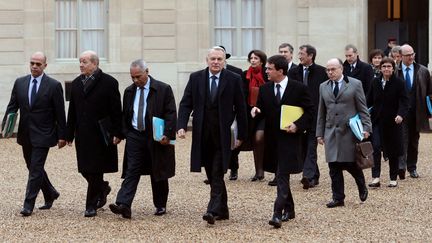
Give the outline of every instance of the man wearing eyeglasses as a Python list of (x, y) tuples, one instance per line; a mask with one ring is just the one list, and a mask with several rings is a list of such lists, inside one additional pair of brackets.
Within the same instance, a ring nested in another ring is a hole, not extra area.
[(415, 62), (415, 53), (413, 49), (410, 45), (406, 44), (401, 47), (402, 60), (401, 69), (397, 71), (397, 76), (405, 80), (407, 90), (408, 94), (410, 107), (406, 118), (402, 124), (403, 130), (404, 154), (399, 161), (399, 178), (403, 180), (405, 177), (405, 171), (408, 170), (411, 178), (419, 178), (417, 171), (418, 148), (420, 132), (429, 131), (428, 116), (426, 104), (426, 96), (432, 94), (432, 86), (430, 74), (428, 69), (422, 65)]
[(44, 167), (45, 162), (48, 154), (49, 148), (57, 145), (59, 149), (65, 146), (65, 130), (66, 122), (64, 106), (63, 91), (61, 83), (45, 74), (43, 70), (47, 67), (46, 56), (41, 52), (35, 52), (30, 59), (30, 66), (31, 74), (18, 78), (15, 82), (7, 109), (2, 124), (4, 128), (7, 115), (11, 113), (16, 113), (19, 108), (20, 114), (20, 120), (18, 128), (17, 141), (21, 146), (26, 164), (29, 171), (23, 209), (19, 212), (24, 216), (30, 216), (33, 211), (37, 195), (41, 189), (46, 203), (38, 209), (50, 209), (55, 201), (59, 196), (59, 194), (50, 181)]

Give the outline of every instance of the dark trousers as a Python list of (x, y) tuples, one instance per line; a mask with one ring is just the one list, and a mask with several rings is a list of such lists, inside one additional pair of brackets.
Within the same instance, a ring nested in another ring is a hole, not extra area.
[[(131, 208), (131, 206), (143, 171), (152, 171), (152, 162), (149, 147), (149, 143), (151, 136), (146, 132), (140, 132), (133, 130), (128, 133), (126, 141), (127, 168), (125, 176), (120, 189), (117, 195), (116, 204), (124, 204)], [(162, 180), (156, 180), (152, 173), (150, 174), (154, 206), (157, 208), (166, 207), (168, 198), (169, 188), (168, 179)]]
[(237, 171), (239, 169), (239, 165), (238, 156), (240, 152), (240, 150), (239, 149), (235, 149), (231, 151), (231, 157), (229, 165), (229, 169), (235, 171)]
[(24, 208), (28, 209), (33, 210), (37, 196), (41, 189), (45, 200), (45, 201), (50, 200), (57, 194), (57, 192), (49, 180), (47, 173), (44, 169), (44, 165), (48, 154), (49, 148), (45, 148), (35, 147), (29, 144), (22, 145), (22, 148), (24, 157), (28, 171), (29, 171), (27, 184), (24, 203)]
[(221, 147), (213, 143), (211, 139), (207, 139), (204, 145), (203, 158), (206, 174), (209, 180), (210, 184), (210, 200), (207, 208), (207, 212), (216, 215), (221, 215), (228, 216), (229, 212), (227, 202), (227, 192), (224, 180), (224, 173)]
[(359, 168), (355, 162), (328, 162), (329, 168), (329, 172), (331, 179), (331, 183), (333, 198), (335, 200), (342, 201), (345, 199), (344, 188), (344, 183), (343, 170), (348, 171), (354, 178), (358, 188), (359, 192), (362, 192), (366, 187), (365, 182), (365, 178), (362, 169)]
[(306, 148), (307, 148), (306, 152), (306, 156), (304, 161), (303, 176), (304, 177), (310, 180), (314, 179), (318, 181), (320, 176), (319, 168), (317, 162), (317, 138), (316, 140), (315, 132), (307, 132), (306, 137)]
[[(382, 144), (381, 138), (380, 129), (379, 125), (374, 125), (373, 128), (372, 138), (373, 150), (374, 165), (371, 170), (372, 172), (372, 177), (375, 178), (379, 178), (381, 173), (381, 152), (383, 147)], [(389, 163), (390, 180), (397, 180), (398, 166), (399, 157), (397, 156), (388, 155)]]
[(277, 196), (274, 205), (274, 216), (281, 218), (283, 211), (293, 214), (294, 210), (294, 203), (292, 195), (290, 188), (290, 175), (285, 173), (279, 173), (279, 171), (276, 173), (277, 177)]
[(405, 171), (406, 169), (410, 172), (417, 169), (416, 164), (417, 166), (418, 154), (418, 148), (420, 135), (416, 128), (416, 124), (415, 113), (410, 111), (408, 115), (404, 120), (402, 124), (403, 139), (404, 149), (404, 155), (399, 158), (399, 169)]
[(105, 188), (105, 184), (103, 178), (103, 173), (87, 173), (83, 172), (82, 175), (86, 180), (88, 184), (87, 190), (86, 201), (86, 210), (95, 209), (97, 208), (97, 203), (102, 193)]

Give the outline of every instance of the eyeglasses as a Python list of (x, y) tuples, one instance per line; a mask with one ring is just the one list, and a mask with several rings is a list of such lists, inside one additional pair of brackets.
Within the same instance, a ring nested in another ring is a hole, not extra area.
[(402, 54), (402, 56), (407, 57), (411, 57), (415, 56), (416, 53), (414, 51), (413, 53), (407, 54)]
[(31, 62), (30, 61), (31, 66), (35, 65), (39, 67), (44, 64), (41, 63)]
[(391, 65), (382, 65), (381, 68), (385, 69), (389, 69), (394, 67)]

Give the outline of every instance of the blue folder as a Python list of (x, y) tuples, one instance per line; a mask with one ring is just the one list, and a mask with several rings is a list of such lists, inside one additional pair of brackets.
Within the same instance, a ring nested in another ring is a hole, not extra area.
[[(153, 139), (158, 142), (161, 141), (164, 134), (165, 122), (163, 119), (157, 117), (153, 117), (152, 119), (153, 133)], [(170, 144), (173, 145), (175, 144), (175, 140), (170, 140)]]
[(363, 127), (359, 114), (356, 114), (355, 116), (349, 119), (349, 125), (352, 131), (358, 140), (359, 139), (361, 142), (364, 138), (363, 131)]
[(426, 96), (426, 100), (427, 106), (429, 113), (430, 114), (432, 115), (432, 106), (431, 102), (432, 104), (431, 100), (431, 96)]

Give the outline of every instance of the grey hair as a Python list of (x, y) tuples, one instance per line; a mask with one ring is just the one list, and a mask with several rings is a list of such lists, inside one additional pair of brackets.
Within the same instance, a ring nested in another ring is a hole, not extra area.
[[(208, 54), (210, 54), (210, 52), (216, 50), (221, 51), (225, 54), (226, 54), (225, 48), (224, 50), (222, 47), (218, 46), (214, 46), (208, 50)], [(225, 59), (225, 55), (224, 56)]]
[(96, 52), (91, 50), (87, 50), (81, 53), (83, 54), (80, 55), (90, 54), (90, 58), (89, 59), (90, 61), (98, 66), (99, 64), (99, 58)]
[(401, 46), (397, 45), (398, 46), (394, 46), (391, 50), (391, 53), (397, 53), (402, 54), (402, 51)]
[(130, 66), (131, 68), (134, 67), (139, 67), (141, 71), (145, 71), (149, 68), (148, 67), (146, 63), (143, 59), (138, 59), (134, 61), (133, 61)]
[(345, 51), (348, 51), (349, 49), (353, 49), (354, 54), (355, 53), (359, 52), (358, 51), (357, 47), (352, 44), (349, 44), (345, 46)]

